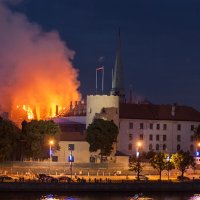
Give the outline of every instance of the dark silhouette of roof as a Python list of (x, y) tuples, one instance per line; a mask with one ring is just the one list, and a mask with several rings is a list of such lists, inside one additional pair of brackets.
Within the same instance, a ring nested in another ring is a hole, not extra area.
[[(163, 120), (182, 121), (195, 121), (200, 122), (200, 112), (191, 107), (187, 106), (171, 105), (164, 105), (144, 104), (120, 104), (119, 111), (119, 118), (130, 119), (140, 119), (159, 120)], [(174, 110), (174, 116), (172, 113), (173, 108)]]
[(61, 130), (60, 140), (63, 141), (87, 141), (85, 140), (86, 134), (85, 128), (87, 126), (84, 124), (77, 123), (74, 123), (70, 124), (59, 124), (59, 126)]

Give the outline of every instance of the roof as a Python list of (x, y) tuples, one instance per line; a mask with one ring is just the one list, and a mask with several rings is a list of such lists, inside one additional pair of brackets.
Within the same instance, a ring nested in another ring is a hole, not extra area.
[[(187, 106), (171, 105), (164, 105), (144, 104), (120, 104), (119, 111), (119, 118), (124, 119), (140, 119), (159, 120), (163, 120), (182, 121), (195, 121), (200, 122), (200, 112), (191, 107)], [(172, 115), (172, 110), (174, 110), (174, 115)]]
[(86, 125), (84, 124), (77, 123), (75, 123), (70, 124), (58, 124), (61, 130), (61, 134), (60, 139), (62, 141), (85, 141), (86, 134), (85, 130)]

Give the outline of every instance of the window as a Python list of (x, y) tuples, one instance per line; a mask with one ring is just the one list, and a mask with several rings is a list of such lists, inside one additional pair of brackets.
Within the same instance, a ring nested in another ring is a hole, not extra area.
[(181, 124), (178, 124), (177, 126), (177, 130), (179, 130), (180, 132), (181, 128)]
[(68, 144), (68, 150), (69, 150), (73, 151), (74, 149), (74, 144)]
[(194, 152), (194, 147), (191, 143), (190, 148), (190, 152)]
[(152, 141), (153, 139), (153, 135), (151, 133), (149, 136), (149, 140)]
[(194, 141), (194, 137), (193, 134), (190, 138), (190, 141), (193, 142)]
[(181, 135), (177, 135), (177, 141), (180, 142), (181, 140)]
[(167, 136), (165, 135), (163, 135), (163, 141), (166, 141)]
[(156, 135), (156, 141), (159, 141), (159, 135)]
[(194, 131), (194, 125), (191, 125), (191, 131)]
[(143, 140), (143, 134), (140, 134), (139, 139), (142, 140)]
[(160, 124), (157, 124), (156, 127), (157, 130), (161, 129), (160, 128)]
[(143, 129), (144, 127), (143, 123), (140, 123), (140, 129)]
[(52, 161), (54, 162), (58, 162), (58, 156), (52, 156)]
[(133, 129), (133, 123), (131, 122), (129, 122), (129, 129)]
[(152, 144), (149, 144), (149, 150), (151, 151), (153, 149)]
[(150, 129), (153, 129), (153, 125), (154, 124), (150, 123)]
[(132, 134), (129, 134), (129, 140), (132, 140)]
[(129, 143), (128, 148), (128, 150), (132, 150), (132, 145), (133, 144)]
[(156, 144), (156, 149), (158, 152), (159, 148), (159, 144)]
[(164, 151), (168, 148), (166, 148), (166, 144), (163, 144), (163, 149)]
[(181, 148), (179, 143), (177, 146), (177, 151), (180, 151)]
[(163, 130), (167, 130), (167, 124), (163, 124)]

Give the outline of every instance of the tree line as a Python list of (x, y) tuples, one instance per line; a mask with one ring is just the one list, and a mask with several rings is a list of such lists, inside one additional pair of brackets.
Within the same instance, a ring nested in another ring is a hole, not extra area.
[(33, 160), (40, 159), (47, 159), (49, 156), (49, 139), (54, 140), (54, 144), (51, 148), (55, 151), (59, 149), (58, 143), (61, 131), (58, 125), (53, 122), (55, 121), (49, 120), (33, 120), (29, 122), (23, 121), (21, 130), (16, 124), (9, 120), (0, 117), (0, 139), (1, 137), (0, 144), (0, 161), (13, 161), (33, 159)]

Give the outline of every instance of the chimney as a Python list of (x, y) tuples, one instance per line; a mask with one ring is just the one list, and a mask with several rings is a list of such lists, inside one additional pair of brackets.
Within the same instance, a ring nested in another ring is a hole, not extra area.
[(171, 112), (171, 116), (174, 117), (175, 115), (176, 104), (174, 103), (172, 106)]
[(56, 117), (58, 114), (58, 105), (56, 105)]
[(72, 101), (70, 101), (70, 112), (72, 112)]

